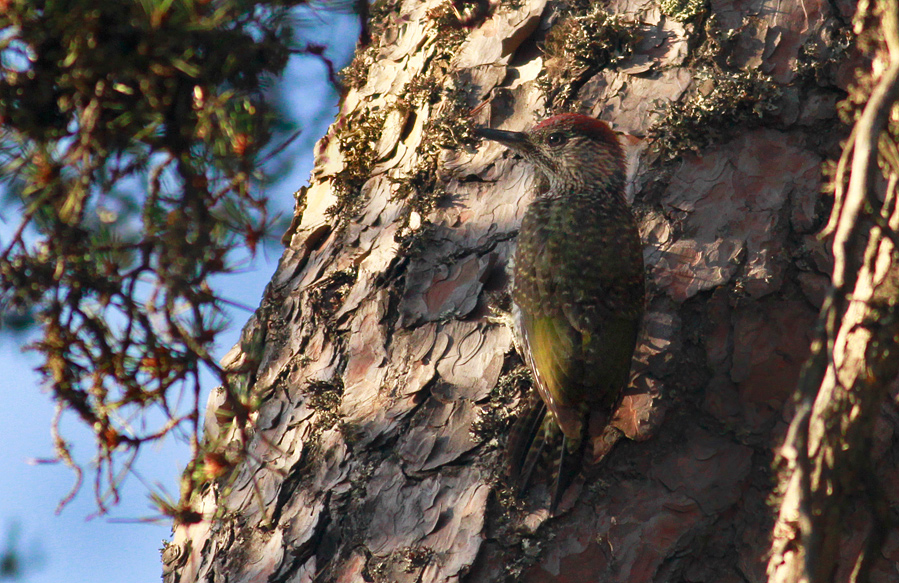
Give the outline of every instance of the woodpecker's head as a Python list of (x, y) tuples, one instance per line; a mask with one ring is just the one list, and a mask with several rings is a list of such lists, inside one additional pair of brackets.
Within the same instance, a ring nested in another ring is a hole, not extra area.
[(623, 192), (625, 176), (624, 153), (616, 135), (606, 123), (592, 117), (580, 114), (569, 113), (554, 116), (538, 124), (527, 132), (514, 132), (482, 128), (475, 130), (478, 136), (501, 143), (521, 155), (545, 175), (550, 185), (550, 192), (566, 189), (579, 191), (599, 189)]

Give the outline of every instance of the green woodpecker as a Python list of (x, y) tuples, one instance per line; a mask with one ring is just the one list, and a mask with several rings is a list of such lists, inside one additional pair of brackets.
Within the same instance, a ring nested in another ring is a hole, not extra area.
[(552, 493), (551, 510), (554, 514), (560, 499), (581, 468), (590, 424), (605, 427), (627, 382), (644, 307), (645, 291), (642, 245), (634, 216), (625, 198), (625, 163), (623, 151), (615, 133), (602, 121), (580, 114), (560, 114), (548, 119), (524, 133), (479, 128), (478, 136), (504, 144), (534, 166), (543, 179), (524, 215), (517, 240), (514, 262), (512, 293), (513, 311), (523, 356), (532, 373), (540, 400), (533, 400), (514, 428), (506, 448), (510, 474), (517, 482), (521, 494), (527, 489), (536, 464), (547, 455), (552, 456)]

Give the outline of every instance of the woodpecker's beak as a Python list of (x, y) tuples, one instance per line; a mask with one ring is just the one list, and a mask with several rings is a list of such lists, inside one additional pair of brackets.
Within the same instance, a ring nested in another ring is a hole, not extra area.
[(514, 132), (477, 127), (474, 132), (476, 136), (485, 139), (498, 142), (513, 150), (522, 154), (525, 154), (532, 150), (532, 146), (527, 134), (520, 132)]

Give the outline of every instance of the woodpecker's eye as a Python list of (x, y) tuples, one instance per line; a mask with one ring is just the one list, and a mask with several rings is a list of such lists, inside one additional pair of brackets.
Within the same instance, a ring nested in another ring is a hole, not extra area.
[(559, 146), (563, 144), (567, 141), (567, 137), (564, 133), (560, 132), (556, 132), (547, 136), (547, 143), (551, 146)]

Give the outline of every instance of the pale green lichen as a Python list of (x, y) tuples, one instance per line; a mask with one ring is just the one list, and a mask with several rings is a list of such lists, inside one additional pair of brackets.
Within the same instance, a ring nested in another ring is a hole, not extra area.
[(376, 158), (375, 147), (382, 133), (387, 112), (365, 109), (353, 112), (341, 118), (335, 126), (334, 139), (338, 140), (339, 148), (344, 157), (344, 168), (333, 177), (332, 186), (338, 201), (327, 210), (328, 217), (344, 221), (358, 211), (362, 203), (361, 188), (371, 176), (371, 171), (375, 164)]
[(759, 121), (778, 107), (781, 91), (770, 77), (756, 71), (723, 71), (715, 67), (707, 66), (696, 71), (693, 88), (684, 100), (670, 105), (665, 117), (650, 130), (654, 146), (665, 161), (672, 160), (689, 151), (698, 151), (713, 143), (720, 142), (733, 128), (742, 124)]
[(707, 5), (706, 0), (661, 0), (659, 5), (662, 13), (680, 22), (687, 22), (700, 15), (704, 14), (707, 10)]
[(611, 67), (632, 54), (637, 38), (635, 23), (624, 20), (621, 16), (611, 14), (594, 5), (582, 13), (576, 13), (564, 18), (551, 29), (544, 44), (546, 59), (546, 73), (541, 82), (548, 101), (558, 108), (568, 108), (582, 85), (596, 73), (605, 68)]
[(516, 401), (520, 401), (531, 385), (531, 378), (527, 368), (516, 358), (511, 359), (507, 356), (507, 367), (511, 361), (515, 363), (512, 368), (502, 374), (493, 388), (486, 403), (480, 407), (478, 418), (472, 423), (470, 434), (474, 441), (487, 443), (489, 447), (497, 447), (507, 435), (513, 419), (514, 411), (512, 404)]
[[(428, 103), (434, 106), (423, 130), (423, 138), (417, 147), (418, 161), (413, 169), (402, 176), (392, 178), (398, 187), (394, 198), (406, 201), (410, 209), (424, 215), (432, 211), (446, 193), (437, 175), (437, 161), (441, 148), (457, 146), (460, 142), (473, 141), (466, 114), (470, 107), (459, 90), (454, 89), (446, 73), (452, 60), (465, 38), (466, 18), (484, 17), (483, 8), (479, 3), (448, 0), (428, 14), (439, 38), (426, 68), (400, 93), (401, 97), (377, 110), (366, 108), (349, 114), (337, 124), (335, 135), (344, 158), (344, 168), (334, 179), (334, 189), (339, 201), (328, 211), (332, 217), (346, 218), (358, 211), (362, 203), (361, 188), (370, 177), (376, 161), (375, 147), (382, 134), (387, 115), (397, 110), (413, 112), (422, 104)], [(372, 8), (372, 44), (342, 73), (345, 84), (358, 88), (365, 84), (368, 71), (377, 56), (383, 22), (400, 9), (394, 0), (379, 0)]]
[(467, 115), (470, 109), (463, 92), (453, 87), (443, 88), (432, 78), (432, 82), (409, 87), (410, 99), (417, 103), (433, 103), (441, 102), (439, 107), (432, 108), (433, 113), (424, 124), (421, 140), (416, 151), (418, 160), (414, 168), (395, 182), (399, 185), (393, 199), (405, 201), (411, 210), (425, 216), (432, 212), (447, 195), (444, 183), (438, 176), (439, 157), (442, 150), (449, 148), (456, 148), (463, 144), (474, 144), (471, 122)]

